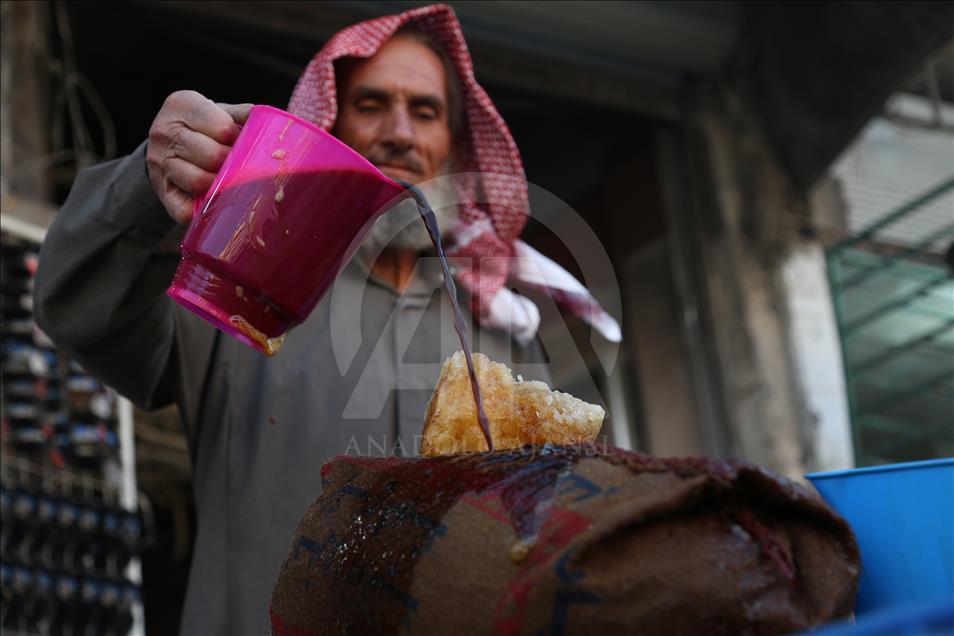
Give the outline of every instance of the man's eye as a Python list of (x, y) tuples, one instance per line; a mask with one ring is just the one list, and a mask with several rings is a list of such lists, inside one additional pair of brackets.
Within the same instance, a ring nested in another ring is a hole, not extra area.
[(358, 102), (355, 106), (358, 112), (366, 113), (375, 112), (380, 110), (380, 105), (376, 103), (372, 102), (365, 101), (363, 102)]
[(414, 118), (424, 121), (430, 121), (436, 119), (436, 115), (433, 111), (429, 110), (419, 110), (414, 112)]

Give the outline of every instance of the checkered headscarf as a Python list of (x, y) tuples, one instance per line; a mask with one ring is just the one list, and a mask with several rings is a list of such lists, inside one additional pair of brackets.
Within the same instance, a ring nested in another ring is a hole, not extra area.
[[(602, 309), (579, 282), (551, 261), (517, 239), (529, 215), (527, 184), (520, 155), (508, 128), (484, 90), (475, 79), (471, 58), (459, 23), (450, 5), (436, 4), (358, 23), (335, 34), (309, 63), (294, 89), (288, 110), (330, 132), (338, 115), (334, 62), (341, 57), (370, 58), (400, 28), (410, 22), (435, 39), (447, 53), (460, 81), (465, 125), (455, 148), (455, 171), (471, 176), (455, 180), (459, 201), (459, 221), (455, 233), (455, 244), (448, 252), (457, 268), (455, 277), (472, 298), (475, 317), (483, 325), (508, 329), (518, 341), (527, 342), (535, 335), (539, 324), (539, 310), (525, 298), (512, 294), (505, 285), (510, 277), (548, 291), (561, 306), (584, 318), (614, 342), (619, 340), (619, 327)], [(532, 268), (518, 265), (523, 259), (532, 259)]]

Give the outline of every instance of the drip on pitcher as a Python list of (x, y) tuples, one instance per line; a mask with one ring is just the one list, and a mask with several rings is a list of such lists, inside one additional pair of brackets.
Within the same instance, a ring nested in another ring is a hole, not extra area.
[(240, 331), (244, 335), (260, 346), (265, 354), (269, 356), (274, 356), (282, 348), (285, 338), (285, 334), (272, 338), (267, 337), (266, 335), (254, 327), (244, 318), (238, 315), (232, 315), (229, 319), (230, 324)]

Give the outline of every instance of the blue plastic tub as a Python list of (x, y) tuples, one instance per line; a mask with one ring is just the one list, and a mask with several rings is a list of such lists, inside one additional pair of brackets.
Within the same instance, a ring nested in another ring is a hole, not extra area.
[(862, 568), (859, 591), (855, 607), (857, 613), (949, 595), (954, 599), (954, 458), (943, 459), (807, 475), (824, 499), (847, 520), (854, 530), (861, 550)]
[(922, 601), (900, 605), (873, 611), (855, 619), (848, 619), (806, 632), (802, 636), (949, 636), (954, 635), (954, 599), (946, 596), (928, 601)]

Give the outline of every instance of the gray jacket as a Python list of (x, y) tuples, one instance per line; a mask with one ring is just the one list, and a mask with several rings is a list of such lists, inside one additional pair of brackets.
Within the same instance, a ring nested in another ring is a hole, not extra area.
[[(290, 333), (281, 352), (271, 359), (221, 333), (173, 302), (164, 294), (178, 261), (177, 253), (159, 248), (175, 226), (153, 192), (145, 170), (145, 143), (132, 155), (82, 171), (42, 246), (35, 291), (36, 319), (43, 330), (88, 370), (146, 409), (177, 404), (191, 454), (198, 529), (181, 630), (185, 634), (268, 634), (268, 601), (298, 521), (321, 491), (320, 466), (336, 454), (413, 453), (441, 362), (459, 347), (437, 265), (423, 258), (416, 279), (402, 295), (372, 276), (354, 258), (308, 320)], [(522, 350), (504, 333), (472, 330), (474, 347), (529, 378), (548, 379), (538, 344)]]

